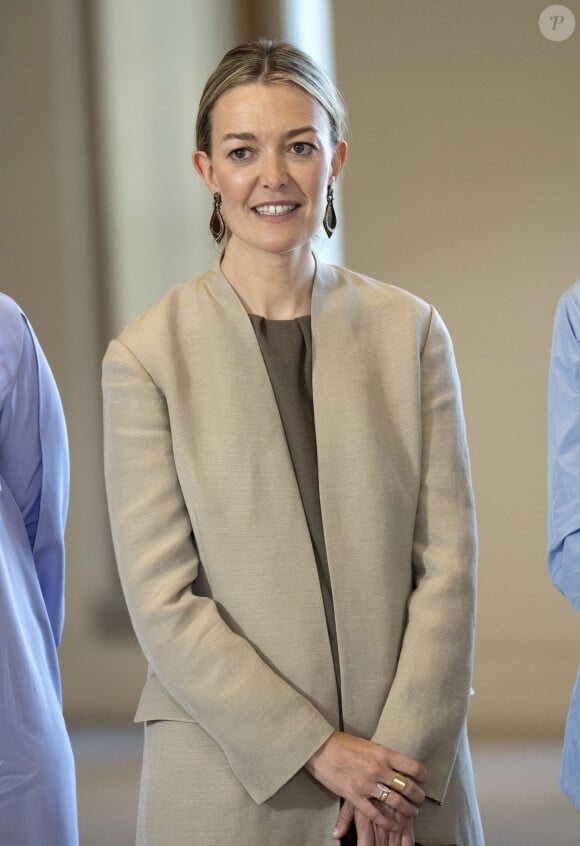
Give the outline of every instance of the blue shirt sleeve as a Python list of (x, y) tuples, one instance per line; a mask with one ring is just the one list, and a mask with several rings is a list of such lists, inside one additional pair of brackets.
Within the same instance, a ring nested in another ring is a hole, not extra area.
[(580, 280), (561, 297), (555, 314), (548, 391), (548, 565), (551, 578), (556, 586), (580, 613)]
[(7, 388), (0, 416), (0, 472), (11, 492), (22, 514), (31, 550), (34, 546), (38, 522), (42, 476), (42, 462), (38, 420), (39, 410), (38, 368), (33, 339), (24, 318), (20, 315), (21, 329), (18, 339), (18, 347), (12, 351), (13, 364), (10, 382)]
[(64, 618), (64, 573), (65, 559), (64, 534), (68, 504), (69, 474), (68, 446), (64, 416), (59, 394), (50, 367), (26, 317), (10, 298), (0, 294), (0, 478), (9, 490), (20, 511), (33, 557), (39, 584), (55, 642), (59, 644)]

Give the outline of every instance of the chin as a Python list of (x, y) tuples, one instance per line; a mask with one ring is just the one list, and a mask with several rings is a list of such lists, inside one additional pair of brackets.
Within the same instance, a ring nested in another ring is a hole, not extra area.
[(283, 236), (283, 235), (278, 236), (274, 235), (270, 238), (262, 240), (261, 248), (267, 252), (284, 254), (303, 249), (305, 247), (310, 249), (313, 238), (316, 233), (308, 234), (304, 234), (300, 237)]

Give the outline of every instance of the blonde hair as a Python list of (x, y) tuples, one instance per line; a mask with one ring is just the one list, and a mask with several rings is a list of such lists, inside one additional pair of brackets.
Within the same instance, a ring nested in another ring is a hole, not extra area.
[(214, 106), (222, 95), (232, 88), (253, 83), (270, 84), (292, 84), (299, 87), (318, 102), (328, 114), (331, 131), (331, 140), (334, 145), (346, 135), (346, 111), (339, 91), (331, 79), (307, 54), (290, 44), (266, 39), (260, 39), (254, 42), (240, 44), (226, 53), (207, 81), (200, 100), (196, 125), (196, 147), (210, 156), (211, 146), (211, 117)]

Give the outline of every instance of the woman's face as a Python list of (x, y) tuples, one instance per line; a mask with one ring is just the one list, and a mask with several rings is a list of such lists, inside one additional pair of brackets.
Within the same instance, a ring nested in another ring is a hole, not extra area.
[(346, 157), (346, 143), (341, 141), (333, 148), (330, 135), (330, 122), (324, 107), (293, 84), (249, 84), (231, 89), (222, 95), (213, 108), (212, 119), (211, 156), (199, 151), (194, 154), (193, 163), (212, 193), (219, 192), (222, 198), (222, 213), (230, 232), (228, 246), (238, 240), (252, 250), (283, 254), (308, 245), (320, 226), (325, 208), (327, 187), (339, 173)]

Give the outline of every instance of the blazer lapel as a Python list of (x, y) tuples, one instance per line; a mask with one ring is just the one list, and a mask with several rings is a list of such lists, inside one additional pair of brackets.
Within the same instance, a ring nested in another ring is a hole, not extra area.
[[(218, 561), (210, 580), (215, 597), (228, 588), (220, 582), (233, 577), (218, 564), (222, 560), (236, 560), (235, 547), (237, 534), (255, 553), (241, 555), (249, 570), (235, 573), (237, 578), (272, 585), (288, 609), (299, 607), (301, 619), (309, 623), (301, 635), (319, 648), (326, 637), (327, 660), (320, 678), (321, 690), (333, 687), (334, 673), (317, 568), (301, 497), (275, 397), (252, 324), (241, 302), (216, 265), (202, 280), (202, 290), (196, 291), (197, 323), (188, 329), (189, 334), (196, 337), (196, 350), (203, 343), (203, 366), (210, 370), (197, 384), (205, 383), (203, 397), (197, 397), (198, 409), (192, 409), (188, 419), (199, 420), (203, 414), (203, 424), (197, 427), (198, 436), (188, 448), (196, 450), (195, 462), (201, 479), (214, 478), (216, 494), (204, 483), (195, 496), (195, 511), (201, 527), (200, 538), (206, 546), (202, 556), (209, 562)], [(219, 527), (226, 520), (228, 528), (220, 536)], [(208, 522), (215, 528), (205, 533), (202, 526)], [(196, 352), (190, 348), (189, 361), (197, 359)], [(218, 537), (216, 549), (206, 547)], [(270, 619), (262, 621), (267, 629), (273, 624)], [(300, 679), (300, 670), (296, 668), (294, 678)], [(194, 307), (186, 310), (195, 315)]]

